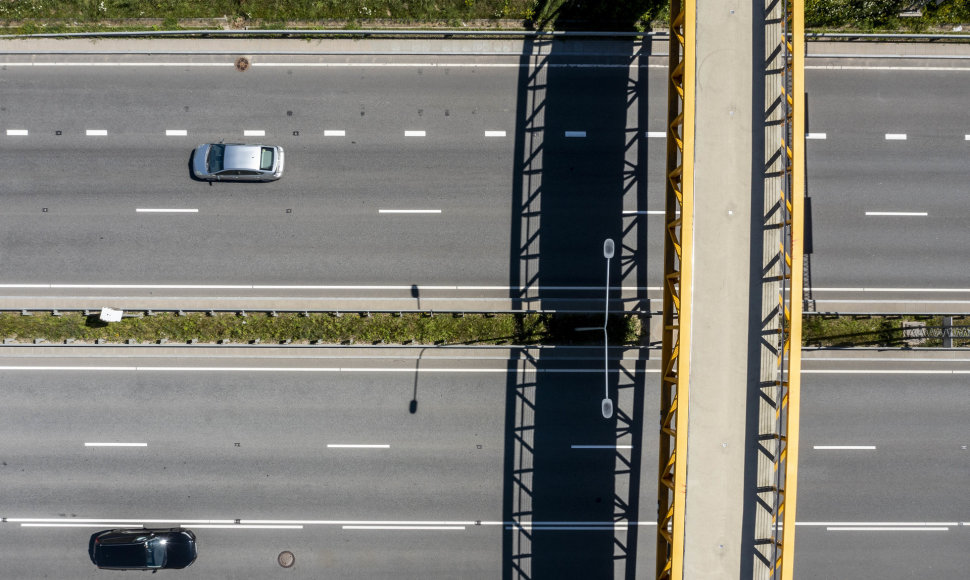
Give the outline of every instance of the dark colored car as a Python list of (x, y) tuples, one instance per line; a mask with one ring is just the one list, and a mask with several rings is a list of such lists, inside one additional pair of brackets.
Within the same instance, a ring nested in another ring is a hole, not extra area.
[(237, 143), (225, 144), (202, 144), (193, 152), (192, 170), (197, 179), (212, 181), (274, 181), (282, 176), (284, 165), (284, 153), (282, 147), (257, 144), (250, 145)]
[(192, 564), (197, 556), (196, 536), (190, 531), (179, 528), (161, 529), (142, 529), (120, 529), (100, 531), (92, 535), (89, 544), (89, 554), (93, 563), (102, 569), (134, 570), (182, 569)]

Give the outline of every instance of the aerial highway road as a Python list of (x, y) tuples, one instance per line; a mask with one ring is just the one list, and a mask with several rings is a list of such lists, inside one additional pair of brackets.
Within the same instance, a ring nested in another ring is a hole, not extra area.
[[(392, 50), (377, 40), (333, 50), (316, 43), (254, 53), (245, 73), (231, 65), (244, 46), (221, 43), (213, 51), (191, 46), (118, 54), (111, 43), (27, 54), (20, 44), (0, 55), (0, 166), (3, 170), (2, 263), (7, 295), (265, 296), (413, 297), (415, 288), (429, 298), (507, 298), (532, 286), (585, 296), (602, 283), (598, 247), (606, 236), (621, 240), (627, 267), (612, 278), (631, 295), (660, 288), (666, 64), (663, 56), (630, 56), (635, 47), (623, 42), (556, 43), (510, 46), (507, 41), (469, 45), (420, 44)], [(808, 190), (812, 200), (811, 285), (823, 311), (828, 299), (841, 299), (840, 309), (871, 309), (881, 298), (910, 304), (943, 300), (941, 309), (970, 308), (970, 283), (961, 265), (968, 243), (960, 225), (965, 220), (966, 160), (970, 120), (961, 98), (970, 86), (970, 70), (961, 59), (827, 58), (809, 58), (806, 83), (809, 93)], [(278, 143), (287, 150), (285, 177), (275, 184), (210, 184), (190, 179), (188, 159), (196, 144), (221, 141)]]
[[(616, 408), (633, 414), (615, 430), (599, 414), (601, 359), (585, 349), (302, 349), (266, 347), (102, 349), (92, 358), (89, 347), (65, 347), (55, 351), (7, 346), (0, 361), (5, 403), (0, 409), (0, 555), (11, 578), (100, 577), (86, 555), (86, 541), (92, 532), (126, 525), (185, 526), (199, 535), (199, 558), (183, 577), (416, 578), (495, 578), (519, 565), (561, 577), (578, 569), (592, 577), (627, 566), (640, 577), (651, 577), (655, 533), (657, 373), (656, 360), (636, 362), (636, 351), (611, 351), (612, 383), (631, 375), (643, 397), (641, 414), (621, 400)], [(968, 409), (962, 390), (970, 365), (965, 357), (918, 352), (894, 357), (806, 352), (795, 572), (798, 578), (906, 579), (931, 573), (956, 578), (967, 566), (968, 513), (961, 499), (967, 475), (967, 440), (961, 426)], [(293, 570), (283, 570), (276, 559), (285, 550), (296, 556)], [(627, 558), (614, 558), (616, 545), (624, 545)], [(535, 414), (519, 415), (527, 400)]]
[[(50, 285), (76, 284), (72, 294), (139, 285), (164, 295), (167, 284), (225, 296), (227, 287), (273, 286), (295, 292), (375, 292), (445, 287), (476, 297), (493, 290), (503, 297), (527, 284), (519, 255), (542, 255), (542, 277), (532, 285), (575, 288), (602, 285), (599, 249), (605, 237), (621, 238), (647, 192), (643, 177), (624, 177), (625, 159), (644, 162), (646, 145), (628, 119), (648, 110), (647, 82), (640, 83), (643, 96), (627, 104), (628, 80), (640, 73), (637, 62), (610, 43), (592, 44), (581, 54), (534, 58), (523, 55), (405, 55), (257, 54), (245, 73), (233, 67), (233, 54), (69, 55), (3, 55), (0, 87), (5, 100), (0, 131), (0, 167), (4, 169), (3, 266), (10, 292), (50, 292)], [(222, 141), (279, 144), (286, 150), (285, 174), (277, 183), (254, 184), (194, 182), (189, 176), (188, 161), (196, 144)], [(653, 156), (659, 168), (664, 155), (661, 138)], [(663, 102), (662, 90), (649, 97), (654, 107)], [(534, 73), (543, 75), (543, 83), (529, 88)], [(636, 235), (630, 233), (629, 252), (637, 252)], [(308, 50), (305, 44), (289, 43), (289, 50)], [(661, 88), (662, 71), (650, 69)]]

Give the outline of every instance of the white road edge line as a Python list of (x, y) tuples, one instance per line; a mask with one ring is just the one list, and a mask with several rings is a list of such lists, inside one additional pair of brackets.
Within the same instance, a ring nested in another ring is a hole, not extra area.
[[(95, 371), (104, 372), (115, 371), (138, 372), (273, 372), (287, 373), (294, 372), (319, 373), (465, 373), (496, 374), (518, 373), (520, 369), (496, 368), (449, 368), (423, 367), (419, 369), (366, 367), (188, 367), (173, 367), (159, 366), (155, 367), (127, 366), (19, 366), (7, 365), (0, 367), (0, 371)], [(543, 374), (557, 374), (561, 373), (582, 374), (599, 374), (603, 370), (576, 368), (556, 369), (532, 369), (528, 371)], [(644, 369), (635, 371), (627, 369), (610, 369), (610, 373), (623, 373), (650, 374), (659, 373), (661, 369)], [(880, 371), (868, 371), (859, 369), (858, 372), (878, 373)], [(961, 371), (941, 371), (939, 372), (955, 373)]]
[(136, 208), (136, 213), (197, 213), (200, 211), (197, 209), (164, 208)]
[(586, 131), (565, 131), (565, 137), (570, 138), (584, 138), (587, 136)]
[(831, 445), (815, 445), (812, 449), (819, 450), (876, 450), (876, 445), (847, 445), (843, 446)]
[(144, 527), (140, 524), (117, 524), (108, 522), (110, 523), (27, 523), (21, 523), (19, 527), (55, 527), (59, 528), (78, 527), (105, 527), (109, 526), (117, 528), (139, 528)]
[[(164, 289), (195, 290), (363, 290), (413, 290), (415, 285), (281, 285), (185, 284), (80, 284), (58, 283), (0, 283), (1, 288), (93, 289)], [(416, 285), (421, 291), (520, 291), (524, 290), (587, 291), (602, 291), (604, 286), (549, 286), (527, 287), (493, 286), (425, 285)], [(662, 287), (611, 286), (611, 289), (619, 289), (625, 291), (660, 291)], [(844, 289), (825, 289), (831, 291)], [(857, 289), (862, 291), (867, 289)]]
[(353, 448), (376, 449), (386, 449), (390, 448), (390, 444), (328, 444), (326, 448)]
[(944, 532), (949, 531), (949, 528), (943, 527), (827, 527), (826, 531), (942, 531)]
[(422, 130), (405, 130), (404, 135), (406, 137), (426, 137), (426, 131)]
[(343, 130), (324, 130), (324, 137), (342, 137), (346, 136), (346, 132)]
[(258, 136), (260, 137), (265, 136), (265, 130), (243, 130), (244, 136)]
[(107, 130), (101, 129), (89, 129), (85, 131), (87, 136), (107, 136), (108, 133)]
[(25, 129), (6, 129), (6, 136), (27, 136), (29, 131)]
[(123, 443), (101, 442), (85, 442), (84, 445), (86, 447), (148, 447), (147, 441), (146, 443)]
[(167, 129), (166, 132), (166, 136), (187, 136), (187, 130), (183, 129)]
[(907, 134), (903, 133), (885, 133), (885, 140), (907, 140)]
[(295, 525), (259, 524), (193, 524), (193, 528), (216, 529), (303, 529), (304, 525)]
[(466, 529), (465, 526), (406, 526), (354, 525), (344, 525), (341, 529), (350, 530), (454, 530), (461, 531)]
[(807, 133), (806, 135), (806, 139), (812, 139), (823, 140), (827, 139), (827, 134), (823, 132), (819, 132), (821, 133)]
[(900, 217), (927, 217), (929, 212), (900, 212), (878, 211), (866, 211), (865, 216)]
[(443, 211), (439, 209), (378, 209), (379, 214), (439, 214)]

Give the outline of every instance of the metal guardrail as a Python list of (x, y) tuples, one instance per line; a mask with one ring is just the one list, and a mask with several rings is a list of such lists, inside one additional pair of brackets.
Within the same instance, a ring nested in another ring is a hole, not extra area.
[(804, 35), (807, 41), (876, 41), (884, 40), (905, 41), (947, 41), (970, 42), (970, 34), (929, 34), (915, 33), (911, 34), (905, 33), (818, 33), (808, 32)]
[[(67, 33), (13, 34), (0, 35), (0, 39), (27, 38), (95, 38), (210, 37), (363, 37), (490, 37), (556, 39), (561, 38), (639, 38), (661, 41), (669, 41), (669, 30), (643, 31), (576, 31), (538, 30), (498, 30), (480, 29), (476, 30), (430, 29), (360, 29), (356, 30), (340, 29), (212, 29), (208, 30), (182, 30), (108, 31)], [(835, 33), (805, 32), (806, 41), (856, 41), (865, 42), (889, 40), (895, 41), (932, 42), (970, 42), (970, 34), (886, 33)]]

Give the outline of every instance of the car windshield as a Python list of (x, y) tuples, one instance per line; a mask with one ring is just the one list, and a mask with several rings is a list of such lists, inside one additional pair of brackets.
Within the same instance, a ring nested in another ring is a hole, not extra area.
[(274, 152), (273, 148), (267, 147), (262, 147), (261, 150), (260, 169), (266, 171), (273, 170)]
[(207, 161), (208, 170), (211, 174), (222, 170), (224, 166), (224, 161), (225, 145), (218, 144), (214, 144), (210, 146), (206, 161)]

